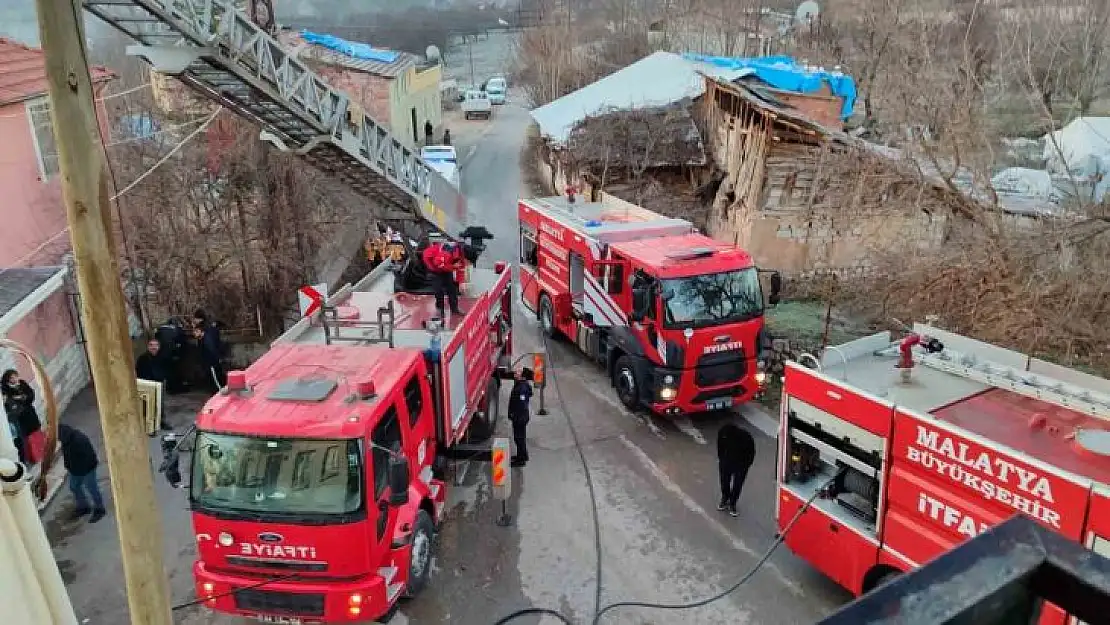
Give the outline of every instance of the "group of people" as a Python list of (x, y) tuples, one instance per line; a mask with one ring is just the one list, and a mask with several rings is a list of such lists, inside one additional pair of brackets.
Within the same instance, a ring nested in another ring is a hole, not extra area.
[[(78, 518), (90, 515), (90, 522), (97, 522), (106, 515), (104, 500), (97, 481), (98, 456), (88, 436), (66, 424), (58, 424), (58, 440), (61, 445), (63, 463), (69, 475), (68, 484), (77, 504), (74, 517)], [(11, 432), (21, 463), (31, 465), (41, 463), (45, 455), (46, 437), (41, 420), (34, 405), (35, 391), (13, 368), (4, 372), (0, 382), (5, 410)]]
[[(174, 393), (186, 389), (185, 377), (182, 367), (186, 333), (180, 322), (169, 320), (157, 329), (154, 335), (147, 343), (147, 350), (136, 359), (136, 374), (138, 378), (162, 383), (167, 392)], [(226, 383), (226, 372), (223, 365), (224, 347), (218, 324), (212, 320), (203, 309), (198, 309), (192, 317), (190, 331), (198, 347), (206, 385), (212, 390), (217, 391)]]

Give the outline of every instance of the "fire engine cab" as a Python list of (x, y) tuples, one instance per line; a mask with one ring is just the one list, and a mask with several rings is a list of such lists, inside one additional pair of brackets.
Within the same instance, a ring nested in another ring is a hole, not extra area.
[[(758, 363), (765, 300), (757, 269), (748, 253), (700, 234), (691, 222), (666, 217), (605, 194), (598, 202), (579, 201), (572, 192), (563, 197), (520, 200), (518, 208), (520, 228), (520, 277), (523, 303), (537, 314), (546, 335), (566, 337), (600, 365), (604, 366), (622, 403), (630, 409), (645, 407), (658, 414), (672, 415), (722, 409), (751, 399), (760, 389), (764, 376)], [(776, 273), (771, 279), (771, 303), (777, 302), (781, 281)]]
[(344, 287), (320, 310), (301, 320), (245, 371), (229, 373), (227, 387), (207, 403), (197, 418), (190, 497), (199, 555), (194, 567), (198, 597), (214, 610), (276, 623), (329, 623), (366, 622), (388, 615), (402, 596), (416, 595), (428, 581), (434, 534), (443, 516), (446, 484), (440, 478), (451, 451), (491, 436), (498, 414), (498, 376), (509, 364), (511, 340), (511, 271), (500, 261), (492, 270), (471, 267), (459, 301), (464, 314), (439, 319), (431, 295), (397, 292), (388, 261), (355, 285)]
[[(919, 323), (908, 336), (896, 342), (885, 332), (827, 349), (814, 369), (790, 362), (786, 368), (779, 439), (777, 518), (781, 531), (810, 497), (816, 497), (785, 537), (787, 547), (849, 590), (859, 595), (928, 561), (1018, 513), (1104, 555), (1110, 553), (1110, 381)], [(1076, 622), (1056, 606), (1046, 605), (1039, 623), (1053, 625)]]

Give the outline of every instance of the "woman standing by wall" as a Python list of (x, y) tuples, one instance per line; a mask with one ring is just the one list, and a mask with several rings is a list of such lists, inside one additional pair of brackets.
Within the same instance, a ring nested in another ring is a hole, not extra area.
[(42, 430), (41, 422), (34, 407), (35, 394), (30, 385), (20, 377), (16, 370), (10, 369), (5, 371), (0, 379), (0, 390), (3, 394), (4, 408), (10, 422), (19, 432), (21, 461), (28, 465), (36, 464), (42, 460), (45, 446), (45, 436)]

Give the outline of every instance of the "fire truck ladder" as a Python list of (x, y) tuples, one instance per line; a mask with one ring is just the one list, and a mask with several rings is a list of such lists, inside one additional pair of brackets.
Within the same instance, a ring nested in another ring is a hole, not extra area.
[(402, 212), (381, 217), (428, 219), (444, 230), (447, 221), (465, 222), (466, 202), (460, 192), (383, 126), (350, 103), (345, 93), (335, 90), (236, 7), (237, 0), (83, 0), (84, 8), (141, 45), (129, 47), (128, 52), (143, 57), (156, 71), (175, 76), (192, 90), (258, 125), (269, 140), (280, 149), (295, 152), (320, 169), (340, 178), (355, 190)]
[(941, 352), (934, 354), (916, 353), (915, 360), (919, 364), (984, 384), (1057, 405), (1097, 418), (1110, 421), (1110, 396), (1077, 385), (1065, 383), (1050, 377), (993, 362), (971, 354), (965, 354), (946, 348)]

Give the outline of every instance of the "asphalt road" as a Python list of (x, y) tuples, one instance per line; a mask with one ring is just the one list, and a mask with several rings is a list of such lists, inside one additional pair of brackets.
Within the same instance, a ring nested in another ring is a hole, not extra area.
[[(537, 606), (560, 610), (578, 624), (593, 617), (596, 555), (589, 491), (579, 449), (588, 465), (599, 512), (602, 561), (602, 603), (626, 600), (684, 602), (714, 594), (743, 576), (773, 539), (775, 451), (766, 415), (708, 417), (675, 423), (628, 413), (616, 400), (603, 375), (564, 344), (553, 344), (546, 404), (551, 414), (534, 417), (529, 432), (532, 462), (513, 473), (512, 526), (496, 526), (500, 505), (489, 496), (486, 464), (466, 467), (461, 485), (450, 489), (448, 517), (440, 536), (431, 585), (422, 596), (404, 605), (392, 623), (489, 625), (518, 608)], [(727, 598), (684, 613), (622, 608), (607, 615), (602, 623), (636, 625), (661, 623), (786, 625), (812, 623), (847, 599), (847, 595), (782, 548), (749, 582)], [(463, 187), (474, 215), (496, 234), (482, 263), (516, 258), (516, 201), (524, 193), (519, 158), (528, 118), (526, 111), (511, 104), (499, 108), (493, 120), (459, 135)], [(47, 510), (46, 523), (81, 623), (115, 625), (128, 622), (115, 522), (111, 516), (96, 525), (64, 520), (73, 507), (65, 493)], [(739, 519), (718, 512), (714, 434), (726, 418), (757, 431), (757, 458), (742, 495)], [(184, 494), (159, 480), (156, 491), (162, 513), (167, 571), (175, 604), (192, 599), (191, 565), (196, 551)], [(534, 315), (517, 309), (515, 349), (519, 355), (540, 348)], [(242, 625), (242, 621), (192, 607), (174, 613), (179, 624)], [(86, 393), (71, 419), (97, 437), (96, 413)], [(196, 399), (174, 397), (169, 408), (173, 423), (189, 423)], [(513, 622), (521, 624), (557, 622), (549, 617), (525, 616)]]

